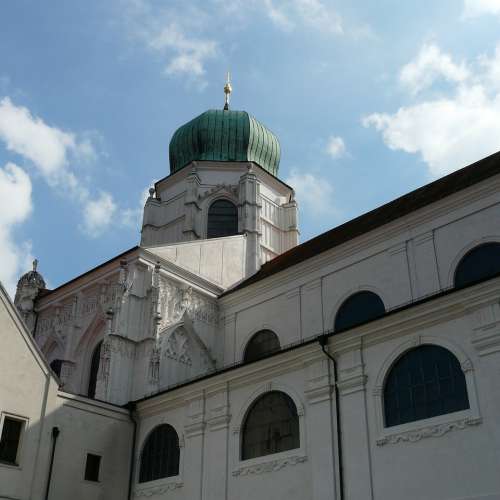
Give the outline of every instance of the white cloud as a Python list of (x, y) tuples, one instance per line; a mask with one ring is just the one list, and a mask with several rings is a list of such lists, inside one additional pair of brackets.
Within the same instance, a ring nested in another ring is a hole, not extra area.
[(190, 75), (196, 77), (202, 76), (205, 72), (204, 64), (206, 60), (214, 57), (217, 52), (217, 46), (216, 42), (212, 40), (193, 37), (189, 37), (183, 30), (179, 24), (172, 22), (162, 29), (160, 33), (152, 38), (149, 43), (150, 47), (158, 51), (169, 51), (173, 54), (165, 69), (166, 75)]
[(26, 242), (19, 244), (15, 242), (12, 232), (14, 228), (28, 218), (32, 209), (32, 203), (31, 199), (32, 187), (28, 174), (20, 167), (12, 163), (7, 163), (0, 171), (0, 260), (2, 264), (0, 268), (0, 279), (13, 298), (19, 274), (27, 269), (29, 261), (32, 260), (30, 243)]
[(465, 63), (456, 64), (449, 55), (445, 54), (434, 44), (425, 44), (421, 49), (415, 60), (405, 65), (400, 72), (400, 81), (412, 94), (416, 94), (426, 88), (432, 85), (437, 79), (441, 77), (450, 82), (464, 82), (470, 75)]
[(88, 140), (81, 143), (77, 142), (75, 135), (50, 126), (38, 117), (34, 117), (27, 108), (14, 105), (9, 98), (5, 97), (0, 102), (0, 137), (5, 143), (8, 150), (16, 153), (32, 161), (44, 177), (51, 182), (57, 182), (57, 174), (67, 166), (69, 154), (86, 156), (95, 155), (92, 145)]
[(496, 15), (500, 14), (500, 0), (464, 0), (464, 17), (467, 18), (475, 17), (487, 14), (492, 14)]
[(32, 115), (27, 108), (15, 105), (7, 96), (0, 101), (0, 140), (3, 140), (8, 150), (16, 153), (30, 161), (32, 166), (36, 169), (50, 186), (64, 193), (77, 203), (83, 212), (84, 221), (81, 227), (88, 235), (93, 236), (100, 234), (110, 223), (112, 218), (116, 211), (116, 206), (110, 194), (102, 191), (97, 197), (93, 197), (87, 183), (79, 175), (71, 170), (71, 164), (77, 164), (82, 161), (95, 161), (98, 156), (92, 141), (89, 137), (78, 138), (74, 133), (63, 131), (56, 127), (47, 125), (41, 118)]
[(333, 9), (320, 0), (264, 0), (261, 2), (267, 15), (276, 26), (288, 31), (298, 26), (307, 27), (325, 33), (343, 34), (343, 29), (341, 16)]
[(372, 126), (381, 133), (385, 144), (392, 149), (420, 155), (432, 177), (441, 176), (475, 161), (500, 149), (500, 86), (493, 85), (492, 81), (498, 83), (497, 69), (500, 64), (500, 50), (497, 49), (493, 58), (482, 57), (473, 63), (477, 69), (464, 81), (456, 82), (455, 87), (452, 91), (437, 98), (429, 98), (408, 106), (403, 106), (395, 113), (375, 113), (363, 118), (363, 124), (367, 127)]
[(342, 157), (346, 153), (346, 149), (344, 141), (341, 137), (337, 136), (331, 136), (328, 140), (326, 148), (327, 153), (331, 158), (336, 159)]
[(113, 199), (112, 195), (106, 192), (100, 192), (98, 196), (94, 199), (89, 199), (84, 203), (83, 210), (83, 230), (90, 236), (95, 238), (103, 233), (103, 231), (109, 227), (113, 221), (117, 208), (116, 204)]
[(327, 179), (315, 176), (311, 173), (302, 173), (294, 168), (290, 176), (284, 181), (295, 188), (296, 196), (300, 208), (314, 216), (325, 215), (331, 215), (335, 212), (333, 204), (333, 187)]

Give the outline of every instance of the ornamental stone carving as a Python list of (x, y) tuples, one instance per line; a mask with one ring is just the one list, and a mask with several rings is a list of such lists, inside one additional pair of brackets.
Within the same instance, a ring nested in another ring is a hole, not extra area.
[(454, 430), (462, 430), (470, 426), (474, 426), (479, 425), (483, 420), (479, 417), (469, 418), (433, 425), (416, 430), (397, 433), (385, 436), (377, 440), (376, 442), (379, 447), (388, 444), (396, 444), (400, 442), (406, 442), (413, 443), (425, 438), (436, 437), (440, 437)]
[(183, 482), (170, 482), (163, 485), (145, 489), (135, 490), (135, 498), (144, 497), (150, 497), (168, 492), (183, 487)]
[(159, 326), (159, 330), (163, 330), (167, 327), (176, 323), (180, 322), (186, 312), (191, 319), (201, 321), (210, 324), (216, 324), (218, 315), (216, 304), (208, 300), (199, 294), (193, 291), (192, 287), (183, 288), (165, 279), (161, 279), (159, 286), (159, 311), (160, 317)]
[(292, 466), (303, 463), (307, 461), (307, 456), (301, 455), (297, 456), (293, 456), (271, 461), (247, 466), (243, 466), (238, 468), (232, 472), (232, 476), (241, 476), (259, 474), (278, 471), (287, 466)]
[(173, 359), (181, 363), (191, 366), (192, 360), (189, 354), (190, 348), (189, 340), (185, 332), (182, 328), (178, 328), (169, 334), (164, 344), (163, 355), (168, 358)]

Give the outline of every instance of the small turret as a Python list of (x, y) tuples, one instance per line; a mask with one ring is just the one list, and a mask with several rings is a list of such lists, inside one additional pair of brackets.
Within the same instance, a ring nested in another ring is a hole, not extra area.
[(33, 262), (33, 269), (25, 274), (19, 279), (14, 302), (26, 324), (30, 331), (34, 333), (35, 324), (36, 322), (35, 301), (40, 291), (41, 290), (46, 288), (46, 284), (41, 274), (37, 270), (38, 262), (35, 258)]

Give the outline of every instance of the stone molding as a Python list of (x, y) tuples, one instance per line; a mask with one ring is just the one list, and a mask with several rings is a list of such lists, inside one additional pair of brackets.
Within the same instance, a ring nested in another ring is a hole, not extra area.
[(478, 425), (482, 423), (482, 417), (468, 417), (459, 420), (432, 425), (415, 430), (411, 430), (403, 432), (385, 435), (384, 437), (377, 439), (376, 443), (379, 447), (388, 444), (396, 444), (400, 442), (406, 442), (413, 443), (425, 438), (436, 437), (440, 437), (451, 431), (458, 430), (462, 430), (468, 427)]
[(134, 496), (137, 498), (144, 497), (150, 497), (168, 492), (183, 487), (183, 482), (178, 481), (174, 482), (170, 482), (163, 485), (156, 486), (148, 488), (139, 489), (134, 492)]
[(239, 467), (232, 472), (233, 477), (259, 474), (278, 471), (288, 466), (292, 466), (303, 463), (307, 461), (307, 456), (303, 455), (295, 455), (261, 463)]

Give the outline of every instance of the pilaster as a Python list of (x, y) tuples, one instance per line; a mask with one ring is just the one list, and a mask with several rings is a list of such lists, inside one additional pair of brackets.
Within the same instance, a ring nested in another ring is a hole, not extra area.
[(330, 372), (329, 359), (323, 355), (321, 359), (308, 365), (307, 370), (307, 382), (305, 394), (308, 402), (308, 417), (307, 417), (309, 448), (315, 452), (310, 456), (312, 476), (313, 500), (338, 499), (338, 470), (334, 429), (332, 425), (335, 421), (333, 410), (334, 406), (332, 377)]

